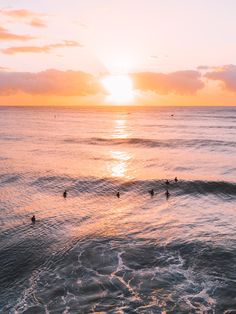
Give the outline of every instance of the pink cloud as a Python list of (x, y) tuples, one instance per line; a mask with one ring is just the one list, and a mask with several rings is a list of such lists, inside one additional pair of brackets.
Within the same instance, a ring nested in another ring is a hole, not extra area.
[(53, 44), (41, 46), (16, 46), (7, 48), (0, 50), (3, 52), (1, 53), (12, 55), (19, 53), (47, 53), (51, 52), (51, 50), (59, 48), (76, 47), (81, 47), (81, 44), (75, 41), (65, 41), (62, 43)]
[(132, 74), (133, 79), (135, 88), (145, 91), (151, 91), (156, 92), (162, 94), (168, 94), (173, 93), (182, 95), (189, 94), (193, 94), (204, 87), (204, 83), (201, 80), (201, 74), (197, 71), (176, 71), (178, 72), (167, 73), (169, 74), (149, 72), (144, 72), (136, 73)]
[(218, 67), (217, 70), (206, 73), (205, 76), (207, 78), (213, 80), (221, 81), (224, 85), (225, 89), (229, 90), (230, 91), (236, 92), (236, 65), (224, 65), (226, 66)]
[(31, 20), (29, 24), (33, 27), (37, 27), (37, 28), (41, 27), (45, 27), (47, 26), (44, 21), (38, 18), (35, 18)]
[(41, 16), (44, 14), (34, 12), (29, 10), (23, 9), (14, 9), (12, 10), (0, 10), (1, 14), (3, 14), (3, 15), (15, 18), (31, 18), (37, 16)]
[(32, 95), (45, 95), (68, 96), (78, 96), (93, 95), (102, 92), (102, 88), (96, 78), (90, 74), (84, 72), (76, 71), (69, 71), (49, 70), (36, 73), (22, 72), (8, 72), (0, 71), (0, 95), (7, 95), (7, 96), (16, 94), (20, 92)]
[(43, 21), (41, 17), (45, 16), (45, 14), (35, 12), (24, 9), (18, 9), (14, 10), (0, 10), (0, 13), (3, 15), (13, 19), (27, 21), (25, 22), (33, 27), (45, 27), (47, 26), (45, 22)]
[(7, 67), (0, 66), (0, 71), (6, 71), (10, 69)]
[(34, 37), (27, 35), (23, 35), (15, 34), (10, 32), (4, 28), (0, 26), (0, 41), (25, 41), (29, 40), (34, 39)]

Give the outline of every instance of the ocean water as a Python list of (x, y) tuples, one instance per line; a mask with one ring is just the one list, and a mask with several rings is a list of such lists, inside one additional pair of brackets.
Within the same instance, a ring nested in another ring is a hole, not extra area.
[[(184, 108), (95, 108), (91, 109), (55, 108), (14, 108), (0, 107), (0, 313), (21, 314), (62, 313), (160, 313), (164, 314), (177, 313), (235, 313), (236, 309), (236, 108), (229, 107), (207, 108), (192, 107)], [(32, 225), (31, 220), (33, 213), (36, 217), (36, 223)], [(67, 199), (62, 198), (65, 188), (68, 192)], [(171, 195), (167, 198), (165, 193), (167, 188)], [(152, 198), (149, 192), (152, 188), (155, 192)], [(169, 185), (164, 184), (166, 179), (170, 181)], [(115, 197), (119, 190), (120, 198)], [(179, 180), (174, 182), (176, 176)]]

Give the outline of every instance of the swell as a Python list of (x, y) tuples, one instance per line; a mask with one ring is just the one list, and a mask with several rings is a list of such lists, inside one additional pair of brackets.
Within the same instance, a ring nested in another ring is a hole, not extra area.
[(152, 180), (136, 180), (124, 181), (119, 179), (107, 178), (100, 178), (90, 177), (80, 178), (65, 176), (43, 176), (27, 183), (32, 187), (38, 189), (42, 192), (49, 193), (61, 193), (62, 190), (66, 188), (71, 196), (77, 196), (85, 193), (93, 195), (107, 195), (115, 193), (118, 189), (123, 193), (133, 193), (143, 195), (147, 193), (150, 189), (154, 189), (154, 193), (162, 193), (168, 187), (169, 191), (173, 191), (175, 195), (190, 195), (195, 196), (211, 194), (224, 199), (226, 196), (234, 198), (236, 197), (236, 183), (227, 181), (215, 181), (193, 180), (181, 180), (177, 182), (169, 180), (170, 184), (167, 186), (164, 179)]
[(167, 188), (171, 191), (174, 191), (176, 195), (196, 195), (194, 196), (212, 194), (220, 197), (229, 196), (236, 197), (236, 183), (227, 181), (188, 180), (179, 180), (178, 182), (174, 182), (174, 180), (169, 180), (170, 184), (167, 186), (164, 179), (142, 180), (133, 180), (125, 181), (121, 179), (89, 177), (80, 177), (80, 178), (68, 176), (47, 175), (34, 178), (31, 173), (25, 174), (10, 173), (12, 174), (0, 174), (0, 187), (11, 185), (14, 183), (23, 185), (40, 190), (41, 193), (47, 193), (51, 194), (60, 192), (66, 189), (70, 192), (71, 196), (76, 196), (84, 193), (101, 195), (102, 194), (108, 195), (114, 192), (118, 189), (124, 193), (133, 192), (131, 193), (146, 194), (148, 190), (152, 189), (156, 192), (161, 192)]
[(64, 142), (72, 144), (83, 144), (103, 146), (104, 145), (124, 145), (155, 148), (155, 147), (172, 148), (183, 148), (181, 147), (198, 149), (200, 148), (215, 149), (220, 148), (218, 149), (236, 148), (236, 141), (228, 141), (208, 139), (171, 139), (161, 140), (138, 138), (98, 138), (80, 139), (76, 139), (70, 138), (72, 139), (66, 139), (62, 141)]

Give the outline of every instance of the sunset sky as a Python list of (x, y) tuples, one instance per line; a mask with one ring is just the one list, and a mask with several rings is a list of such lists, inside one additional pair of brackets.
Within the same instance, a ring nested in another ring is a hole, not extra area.
[(0, 0), (0, 105), (121, 105), (236, 105), (236, 42), (235, 38), (236, 22), (236, 0), (43, 0), (39, 1), (21, 0)]

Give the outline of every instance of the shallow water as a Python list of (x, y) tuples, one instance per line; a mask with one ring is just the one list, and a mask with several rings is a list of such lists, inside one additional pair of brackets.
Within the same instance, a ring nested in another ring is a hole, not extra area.
[[(0, 313), (165, 313), (227, 313), (236, 308), (236, 212), (235, 208), (236, 194), (236, 108), (173, 108), (139, 109), (135, 108), (93, 109), (49, 108), (12, 108), (0, 107)], [(166, 179), (170, 180), (169, 190), (170, 197), (166, 198)], [(31, 224), (30, 217), (36, 215), (36, 224)], [(62, 195), (67, 188), (68, 196), (65, 200)], [(152, 188), (155, 194), (152, 198), (148, 192)], [(118, 190), (121, 198), (115, 197)], [(177, 176), (178, 182), (172, 180)]]

